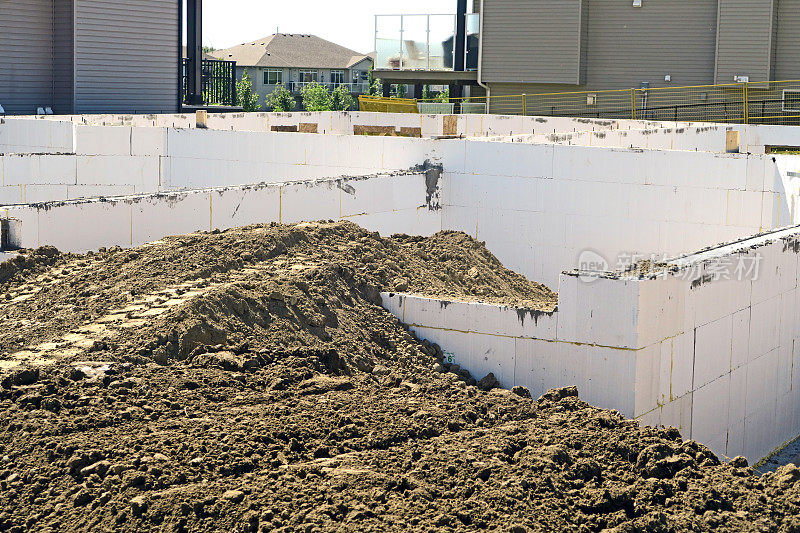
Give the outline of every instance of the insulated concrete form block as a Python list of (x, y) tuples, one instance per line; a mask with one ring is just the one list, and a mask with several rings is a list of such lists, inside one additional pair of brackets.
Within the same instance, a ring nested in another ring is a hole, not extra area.
[(746, 402), (746, 417), (754, 416), (758, 411), (766, 409), (774, 409), (777, 398), (777, 378), (779, 355), (779, 351), (777, 348), (752, 361), (747, 365)]
[(7, 185), (5, 186), (0, 186), (0, 206), (5, 205), (25, 204), (25, 185)]
[(75, 156), (71, 155), (52, 155), (44, 154), (39, 157), (39, 163), (38, 174), (31, 183), (46, 184), (66, 184), (71, 185), (77, 183), (77, 160)]
[(729, 417), (728, 400), (730, 392), (730, 375), (726, 374), (696, 389), (693, 394), (693, 404), (691, 422), (691, 438), (707, 445), (716, 453), (726, 453), (727, 435), (729, 424)]
[(558, 339), (572, 342), (585, 343), (623, 348), (637, 348), (638, 298), (638, 282), (630, 280), (612, 280), (601, 278), (584, 281), (575, 276), (561, 274), (559, 285), (559, 306)]
[(694, 387), (702, 387), (730, 372), (730, 367), (732, 347), (731, 341), (733, 334), (733, 316), (729, 315), (713, 322), (695, 328), (695, 358)]
[(748, 347), (748, 363), (751, 363), (777, 348), (779, 344), (778, 326), (779, 322), (780, 296), (776, 296), (772, 298), (753, 305), (751, 308), (750, 325), (750, 335)]
[(276, 186), (256, 185), (241, 189), (233, 189), (211, 193), (211, 224), (211, 228), (231, 228), (256, 223), (266, 224), (272, 222), (278, 222), (280, 218), (281, 200), (281, 189)]
[(689, 331), (664, 340), (659, 345), (659, 352), (660, 356), (658, 373), (659, 379), (658, 402), (664, 405), (684, 396), (693, 390), (694, 367), (694, 331)]
[(76, 155), (95, 156), (108, 156), (131, 155), (131, 142), (132, 128), (125, 126), (101, 126), (75, 125), (75, 151)]
[[(686, 283), (690, 287), (685, 299), (687, 305), (684, 317), (687, 321), (685, 327), (689, 329), (707, 324), (746, 308), (751, 304), (751, 284), (749, 279), (738, 280), (734, 269), (736, 264), (731, 261), (721, 259), (717, 261), (711, 261), (686, 274)], [(720, 277), (731, 275), (731, 280)], [(720, 276), (715, 279), (711, 276)]]
[(459, 139), (447, 139), (432, 143), (427, 155), (432, 163), (437, 163), (442, 165), (446, 173), (459, 174), (463, 174), (467, 172), (466, 162), (468, 141)]
[(750, 359), (749, 354), (750, 322), (750, 315), (753, 308), (749, 307), (736, 312), (732, 316), (732, 322), (731, 352), (730, 369), (733, 371), (746, 365)]
[(39, 174), (40, 160), (40, 155), (24, 154), (8, 154), (0, 157), (0, 174), (2, 178), (1, 184), (5, 186), (14, 185), (23, 185), (37, 182), (37, 178)]
[(470, 351), (468, 356), (469, 364), (465, 366), (477, 381), (489, 374), (493, 373), (503, 388), (510, 388), (514, 386), (515, 356), (515, 339), (507, 337), (497, 337), (489, 335), (470, 333)]
[(486, 135), (512, 135), (522, 133), (531, 133), (524, 129), (525, 117), (520, 116), (502, 115), (484, 115), (483, 128)]
[(73, 123), (65, 121), (45, 120), (37, 120), (26, 118), (11, 118), (0, 118), (0, 153), (69, 153), (74, 151)]
[[(405, 170), (417, 165), (424, 163), (426, 159), (429, 159), (428, 154), (432, 140), (396, 137), (384, 137), (382, 170)], [(361, 147), (358, 142), (353, 146), (360, 151)], [(360, 140), (364, 137), (357, 137), (355, 138)]]
[(133, 127), (131, 133), (131, 155), (138, 156), (164, 156), (168, 154), (167, 137), (167, 128), (145, 127)]
[(20, 186), (22, 193), (23, 203), (40, 203), (57, 201), (67, 199), (68, 193), (68, 185), (38, 185), (34, 184)]
[(346, 219), (371, 231), (376, 231), (383, 236), (389, 236), (396, 233), (405, 233), (423, 236), (429, 236), (441, 230), (441, 220), (437, 212), (424, 208), (414, 208), (416, 209), (395, 210), (386, 212), (370, 213), (348, 217)]
[[(36, 226), (37, 246), (46, 244), (54, 246), (62, 251), (83, 252), (116, 245), (126, 247), (131, 245), (132, 212), (130, 205), (124, 202), (114, 202), (91, 201), (82, 203), (70, 203), (51, 209), (35, 209), (37, 216)], [(28, 230), (23, 223), (23, 230), (26, 234)]]
[(755, 125), (746, 125), (745, 128), (742, 143), (751, 146), (800, 146), (800, 127), (796, 126)]
[(683, 284), (673, 279), (658, 279), (639, 284), (639, 295), (638, 299), (639, 317), (637, 325), (638, 332), (637, 341), (639, 346), (649, 346), (671, 337), (682, 331), (685, 320), (685, 289)]
[(751, 234), (757, 233), (761, 226), (761, 203), (763, 196), (762, 192), (732, 190), (727, 190), (726, 199), (725, 220), (724, 218), (725, 225), (752, 228)]
[(135, 197), (122, 201), (129, 205), (132, 219), (128, 246), (135, 246), (160, 239), (166, 235), (174, 235), (212, 230), (212, 192), (197, 192), (187, 193), (173, 193), (154, 196)]
[(507, 176), (544, 178), (553, 176), (553, 147), (545, 145), (535, 145), (519, 143), (500, 143), (472, 140), (467, 140), (466, 145), (466, 171), (476, 174), (490, 176)]
[(97, 156), (77, 156), (76, 167), (76, 185), (132, 185), (142, 192), (157, 192), (160, 184), (160, 165), (158, 157), (111, 155), (99, 155)]
[(633, 416), (637, 418), (657, 408), (659, 404), (660, 374), (661, 359), (662, 355), (661, 343), (637, 351), (635, 352), (636, 364), (636, 372), (634, 388), (635, 390), (635, 407)]
[(600, 407), (610, 409), (616, 409), (629, 418), (634, 416), (635, 402), (636, 352), (632, 350), (625, 350), (598, 346), (587, 350), (588, 359), (587, 374), (589, 383), (584, 395), (585, 400)]
[(747, 415), (746, 404), (747, 406), (747, 396), (748, 366), (743, 366), (735, 369), (729, 374), (730, 386), (728, 397), (728, 416), (730, 424), (743, 423)]
[(308, 221), (340, 219), (341, 195), (349, 194), (342, 189), (348, 187), (346, 182), (325, 181), (316, 183), (315, 182), (287, 184), (281, 187), (281, 214), (280, 223), (287, 224)]
[(764, 191), (764, 186), (767, 164), (766, 157), (762, 155), (749, 154), (747, 157), (746, 180), (746, 190), (755, 193), (760, 193)]
[(643, 184), (648, 183), (649, 175), (653, 171), (650, 159), (651, 152), (645, 152), (641, 150), (633, 150), (567, 146), (555, 145), (553, 149), (553, 177), (559, 179), (634, 184)]
[(693, 394), (691, 392), (673, 401), (663, 405), (660, 410), (659, 424), (668, 427), (675, 427), (680, 431), (683, 438), (691, 439), (691, 422), (693, 406)]
[(396, 293), (382, 292), (380, 294), (382, 305), (381, 306), (404, 323), (405, 295)]
[(784, 442), (778, 442), (775, 438), (775, 423), (776, 405), (772, 406), (759, 410), (746, 418), (744, 424), (744, 449), (743, 456), (750, 458), (762, 458), (774, 451)]

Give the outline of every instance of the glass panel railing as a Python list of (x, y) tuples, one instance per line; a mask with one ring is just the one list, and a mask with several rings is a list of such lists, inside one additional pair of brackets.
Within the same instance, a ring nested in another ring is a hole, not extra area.
[[(456, 15), (377, 15), (375, 19), (375, 48), (377, 53), (375, 65), (375, 69), (414, 70), (454, 70)], [(477, 68), (477, 57), (479, 26), (479, 14), (469, 14), (467, 18), (467, 40), (465, 49), (466, 65), (468, 70)]]
[(478, 66), (478, 61), (480, 37), (480, 14), (468, 14), (466, 17), (466, 44), (465, 51), (466, 55), (465, 66), (466, 70), (473, 71), (477, 70)]
[(456, 19), (455, 15), (431, 15), (429, 19), (430, 23), (429, 40), (429, 44), (430, 70), (453, 70), (454, 66), (454, 49), (456, 25)]
[(398, 16), (376, 16), (375, 23), (375, 44), (376, 54), (375, 69), (401, 69), (401, 53), (402, 17)]
[(428, 18), (425, 16), (402, 16), (402, 62), (401, 69), (424, 70), (429, 69), (428, 58)]

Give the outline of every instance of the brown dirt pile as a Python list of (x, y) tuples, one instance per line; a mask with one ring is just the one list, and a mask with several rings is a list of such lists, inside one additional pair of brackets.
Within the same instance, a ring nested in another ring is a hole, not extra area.
[(0, 398), (0, 531), (122, 530), (133, 531), (546, 531), (797, 530), (800, 471), (792, 467), (758, 479), (741, 459), (724, 465), (702, 445), (681, 440), (676, 430), (640, 428), (637, 423), (580, 402), (574, 389), (554, 390), (535, 402), (523, 393), (488, 389), (492, 379), (477, 381), (456, 367), (442, 364), (439, 347), (419, 341), (377, 304), (377, 292), (385, 287), (422, 292), (491, 297), (507, 292), (518, 299), (540, 301), (549, 291), (503, 269), (481, 245), (460, 234), (446, 233), (427, 239), (404, 237), (381, 239), (348, 223), (264, 226), (213, 234), (192, 234), (128, 251), (114, 250), (88, 256), (65, 256), (18, 272), (2, 286), (6, 304), (0, 304), (2, 380)]

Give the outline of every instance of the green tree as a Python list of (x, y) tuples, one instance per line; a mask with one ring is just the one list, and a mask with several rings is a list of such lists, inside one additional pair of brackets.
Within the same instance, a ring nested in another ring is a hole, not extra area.
[(339, 85), (331, 92), (331, 110), (336, 111), (347, 111), (353, 108), (355, 104), (355, 101), (350, 92), (345, 85)]
[(314, 82), (312, 82), (302, 87), (301, 94), (303, 105), (306, 111), (330, 111), (332, 107), (332, 102), (331, 95), (326, 87)]
[(380, 79), (374, 77), (373, 68), (375, 67), (371, 66), (368, 72), (368, 86), (367, 95), (372, 96), (381, 96), (382, 92), (381, 87), (382, 84)]
[(392, 86), (392, 97), (399, 98), (406, 98), (406, 84), (397, 84)]
[(422, 100), (429, 101), (434, 99), (434, 94), (429, 85), (424, 85), (423, 87), (422, 96)]
[(449, 103), (450, 100), (449, 87), (442, 91), (438, 93), (436, 97), (436, 101), (443, 103)]
[(260, 96), (252, 90), (252, 82), (246, 69), (245, 69), (241, 80), (237, 82), (236, 86), (237, 90), (237, 103), (246, 112), (256, 111), (262, 107), (258, 103)]
[(285, 88), (283, 84), (277, 84), (273, 92), (267, 97), (266, 103), (274, 112), (286, 112), (293, 111), (296, 107), (296, 101), (289, 90)]

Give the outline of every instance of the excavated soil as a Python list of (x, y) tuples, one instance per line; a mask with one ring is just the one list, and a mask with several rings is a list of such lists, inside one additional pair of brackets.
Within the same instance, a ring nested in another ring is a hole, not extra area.
[(535, 401), (523, 389), (497, 390), (491, 376), (472, 376), (455, 366), (442, 364), (440, 347), (419, 341), (380, 306), (379, 291), (387, 290), (504, 302), (545, 311), (555, 308), (556, 294), (503, 268), (483, 245), (460, 233), (444, 232), (429, 238), (401, 236), (382, 238), (348, 223), (319, 223), (290, 226), (271, 225), (175, 237), (131, 250), (113, 249), (79, 257), (48, 248), (30, 251), (0, 270), (0, 531), (446, 531), (487, 530), (510, 531), (800, 531), (800, 469), (790, 466), (758, 478), (741, 458), (722, 464), (705, 446), (681, 439), (676, 429), (652, 429), (579, 401), (575, 388), (556, 390)]

